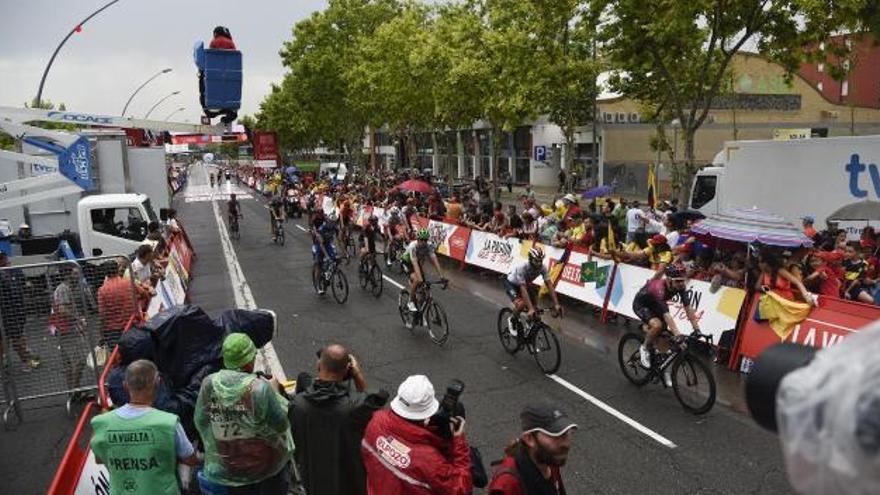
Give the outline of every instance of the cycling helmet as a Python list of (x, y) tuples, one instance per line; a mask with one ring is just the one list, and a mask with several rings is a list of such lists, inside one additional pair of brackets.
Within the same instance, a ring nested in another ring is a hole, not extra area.
[(530, 250), (528, 255), (529, 261), (536, 264), (542, 262), (544, 257), (544, 251), (540, 247), (536, 246), (531, 249)]
[(368, 220), (370, 224), (374, 225), (378, 224), (379, 219), (378, 218), (377, 216), (373, 215), (371, 215)]
[(336, 222), (338, 218), (338, 215), (336, 211), (331, 211), (326, 215), (326, 219), (331, 222)]
[(666, 278), (674, 280), (677, 279), (685, 279), (685, 271), (681, 268), (677, 266), (673, 265), (668, 265), (665, 270), (665, 274)]
[(428, 229), (426, 228), (422, 228), (417, 231), (417, 239), (419, 240), (423, 240), (427, 241), (430, 237), (430, 234)]
[(234, 200), (236, 199), (236, 195), (235, 193), (231, 193), (230, 196), (230, 200)]
[(388, 211), (389, 215), (393, 217), (396, 217), (400, 215), (400, 210), (398, 207), (394, 206), (395, 207), (391, 207)]

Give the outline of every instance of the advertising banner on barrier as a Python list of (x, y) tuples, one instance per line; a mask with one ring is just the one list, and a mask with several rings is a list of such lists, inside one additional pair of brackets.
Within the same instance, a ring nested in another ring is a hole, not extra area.
[[(710, 283), (691, 279), (688, 283), (688, 290), (702, 333), (713, 335), (716, 345), (723, 331), (735, 328), (738, 315), (745, 298), (745, 290), (727, 287), (722, 287), (713, 294), (710, 290)], [(638, 319), (631, 307), (636, 294), (654, 274), (653, 270), (626, 264), (618, 264), (612, 295), (609, 299), (608, 310), (634, 319)], [(689, 333), (694, 331), (679, 300), (675, 299), (669, 302), (671, 314), (682, 332)]]
[[(608, 289), (612, 287), (612, 298), (621, 298), (619, 285), (611, 286), (611, 274), (614, 269), (613, 261), (590, 257), (586, 254), (574, 251), (569, 256), (556, 287), (557, 293), (562, 294), (598, 307), (603, 307)], [(545, 259), (549, 260), (549, 269), (556, 265), (564, 254), (564, 249), (544, 245)], [(584, 273), (585, 265), (588, 270), (593, 270), (592, 275)], [(539, 276), (535, 281), (536, 284), (543, 284)], [(596, 273), (605, 275), (596, 277)]]
[(184, 304), (186, 293), (183, 285), (177, 272), (173, 270), (173, 268), (170, 264), (165, 274), (165, 279), (163, 282), (168, 293), (170, 301), (174, 306)]
[(839, 341), (880, 318), (880, 307), (829, 297), (820, 297), (819, 306), (813, 309), (807, 318), (793, 328), (784, 340), (764, 321), (758, 322), (753, 317), (759, 298), (756, 294), (751, 304), (749, 316), (743, 327), (739, 352), (743, 356), (754, 359), (767, 347), (785, 341), (820, 348), (829, 347), (838, 343)]
[(524, 258), (521, 252), (522, 242), (516, 238), (509, 238), (505, 239), (493, 234), (481, 231), (471, 230), (465, 259), (467, 263), (501, 273), (507, 274), (517, 261)]
[(431, 236), (430, 241), (437, 246), (437, 253), (460, 261), (465, 261), (470, 234), (471, 230), (466, 227), (430, 220), (428, 226)]

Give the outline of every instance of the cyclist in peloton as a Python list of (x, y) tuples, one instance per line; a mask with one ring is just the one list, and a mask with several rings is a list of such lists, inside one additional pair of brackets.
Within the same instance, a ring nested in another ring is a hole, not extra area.
[(424, 280), (424, 274), (422, 268), (422, 263), (429, 257), (441, 280), (445, 280), (436, 255), (436, 247), (429, 242), (429, 232), (427, 228), (418, 229), (415, 240), (409, 243), (401, 256), (401, 264), (404, 271), (409, 277), (410, 282), (409, 287), (411, 296), (407, 308), (412, 312), (417, 311), (417, 305), (415, 288)]
[(270, 235), (274, 241), (275, 235), (275, 221), (279, 220), (283, 222), (286, 220), (286, 215), (283, 202), (277, 195), (271, 201), (269, 208), (270, 214)]
[(360, 237), (363, 242), (363, 246), (361, 249), (361, 256), (362, 258), (367, 255), (376, 255), (376, 241), (380, 234), (378, 217), (374, 215), (371, 215), (366, 226), (361, 231)]
[(508, 327), (511, 333), (515, 336), (521, 325), (519, 316), (523, 310), (527, 309), (529, 318), (535, 316), (537, 305), (536, 286), (531, 283), (537, 276), (541, 275), (545, 285), (548, 289), (554, 306), (554, 310), (557, 314), (561, 314), (562, 309), (558, 301), (557, 295), (551, 282), (548, 271), (543, 265), (544, 253), (540, 247), (536, 246), (529, 250), (528, 260), (520, 263), (512, 269), (505, 280), (505, 291), (513, 303), (513, 314), (508, 321)]
[(231, 193), (229, 199), (227, 203), (228, 215), (228, 224), (231, 225), (234, 218), (243, 218), (243, 215), (241, 211), (240, 204), (237, 199), (235, 193)]
[(676, 339), (680, 338), (681, 334), (675, 321), (670, 312), (667, 302), (677, 295), (696, 334), (700, 334), (698, 320), (691, 305), (690, 298), (686, 290), (687, 282), (684, 271), (676, 266), (670, 266), (665, 269), (665, 277), (649, 280), (636, 295), (633, 302), (633, 310), (643, 323), (643, 328), (646, 334), (645, 339), (639, 350), (641, 364), (646, 368), (651, 368), (651, 352), (654, 342), (664, 329), (668, 329)]
[[(387, 217), (384, 228), (385, 240), (385, 244), (384, 249), (387, 254), (390, 250), (389, 248), (395, 240), (403, 240), (404, 238), (403, 219), (400, 210), (397, 206), (391, 206), (386, 213)], [(393, 263), (390, 257), (386, 259), (386, 265), (390, 267)]]
[[(312, 249), (313, 258), (314, 262), (313, 267), (313, 279), (316, 279), (322, 275), (323, 268), (325, 260), (335, 261), (337, 256), (333, 242), (337, 233), (336, 220), (336, 212), (331, 212), (328, 216), (319, 210), (315, 215), (312, 224), (310, 232), (313, 240)], [(319, 290), (319, 294), (324, 294), (325, 290)]]

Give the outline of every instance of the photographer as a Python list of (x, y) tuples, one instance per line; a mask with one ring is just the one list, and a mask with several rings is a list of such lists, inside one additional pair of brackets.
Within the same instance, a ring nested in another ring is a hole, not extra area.
[(267, 380), (253, 373), (257, 350), (252, 340), (243, 333), (232, 333), (225, 338), (222, 347), (224, 369), (210, 375), (203, 381), (196, 404), (195, 423), (204, 444), (205, 460), (203, 475), (209, 484), (218, 485), (229, 495), (272, 493), (287, 494), (290, 479), (289, 464), (293, 446), (287, 414), (288, 401), (280, 394), (282, 388), (276, 379)]
[(403, 495), (417, 495), (441, 493), (445, 495), (469, 495), (473, 489), (470, 452), (464, 435), (465, 421), (461, 416), (455, 416), (446, 421), (450, 437), (445, 437), (431, 419), (440, 411), (440, 402), (435, 398), (433, 386), (426, 376), (415, 375), (407, 378), (399, 387), (397, 396), (391, 401), (391, 409), (377, 412), (368, 425), (361, 446), (361, 450), (368, 477), (368, 493), (391, 493)]
[[(295, 444), (295, 458), (302, 477), (302, 483), (309, 495), (366, 494), (366, 473), (360, 454), (360, 445), (365, 429), (373, 414), (384, 406), (388, 400), (388, 393), (384, 390), (371, 394), (366, 393), (366, 381), (357, 359), (343, 345), (333, 344), (318, 351), (317, 378), (313, 383), (310, 375), (303, 373), (297, 379), (298, 389), (301, 385), (304, 390), (292, 399), (288, 413)], [(351, 382), (356, 390), (351, 390)]]

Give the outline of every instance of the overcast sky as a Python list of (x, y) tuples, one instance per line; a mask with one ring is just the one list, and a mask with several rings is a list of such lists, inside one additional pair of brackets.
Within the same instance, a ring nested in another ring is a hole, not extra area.
[[(68, 109), (86, 113), (119, 115), (132, 92), (150, 76), (166, 67), (174, 69), (150, 83), (134, 98), (127, 113), (141, 118), (162, 96), (180, 90), (180, 94), (163, 102), (149, 118), (162, 120), (181, 106), (187, 109), (174, 115), (173, 120), (198, 122), (200, 114), (196, 71), (192, 58), (192, 47), (197, 40), (209, 40), (214, 26), (220, 24), (229, 28), (244, 60), (244, 82), (241, 114), (254, 114), (272, 82), (279, 82), (285, 72), (278, 53), (283, 42), (291, 38), (292, 28), (297, 21), (326, 6), (326, 0), (153, 0), (147, 1), (121, 0), (84, 25), (81, 33), (74, 34), (61, 50), (50, 71), (43, 92), (43, 99), (66, 104)], [(20, 107), (35, 97), (43, 70), (57, 44), (75, 24), (105, 4), (109, 0), (2, 0), (0, 22), (0, 105)]]

